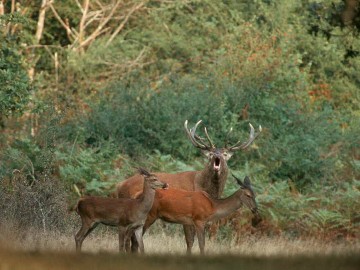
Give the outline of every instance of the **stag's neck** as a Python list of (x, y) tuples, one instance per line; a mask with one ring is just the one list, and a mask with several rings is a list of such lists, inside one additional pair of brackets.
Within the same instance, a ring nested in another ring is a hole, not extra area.
[(223, 218), (229, 215), (240, 208), (243, 204), (241, 198), (241, 190), (239, 190), (227, 198), (221, 199), (214, 199), (212, 200), (214, 205), (215, 211), (213, 215), (212, 215), (210, 219), (215, 220)]
[(143, 191), (142, 195), (139, 197), (139, 201), (141, 210), (147, 213), (149, 212), (153, 204), (154, 199), (155, 195), (155, 190), (149, 186), (151, 185), (146, 181), (144, 179), (144, 184)]
[(225, 165), (221, 168), (220, 172), (216, 172), (213, 168), (211, 164), (208, 164), (206, 168), (204, 170), (200, 171), (196, 180), (196, 189), (198, 190), (202, 190), (206, 192), (213, 198), (220, 198), (223, 192), (228, 173), (228, 169), (226, 165)]

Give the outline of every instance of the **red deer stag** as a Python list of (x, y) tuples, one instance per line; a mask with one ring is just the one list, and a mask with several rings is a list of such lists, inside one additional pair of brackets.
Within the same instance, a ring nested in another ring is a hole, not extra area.
[(234, 176), (240, 187), (234, 194), (224, 199), (219, 199), (211, 198), (205, 191), (187, 191), (178, 189), (158, 190), (156, 193), (153, 208), (157, 211), (151, 211), (145, 223), (144, 228), (148, 227), (158, 218), (168, 222), (181, 224), (191, 226), (195, 226), (195, 229), (199, 244), (200, 253), (204, 255), (205, 237), (205, 226), (207, 222), (217, 220), (225, 217), (237, 210), (243, 205), (247, 206), (252, 212), (254, 214), (259, 217), (257, 205), (255, 199), (255, 193), (253, 192), (249, 178), (245, 177), (244, 182)]
[[(167, 183), (173, 188), (194, 191), (202, 190), (206, 192), (213, 198), (219, 198), (223, 191), (228, 173), (228, 169), (227, 162), (236, 150), (245, 150), (255, 139), (261, 131), (261, 125), (259, 128), (259, 133), (255, 134), (254, 127), (250, 124), (250, 135), (248, 141), (242, 143), (238, 142), (231, 146), (222, 148), (216, 148), (209, 136), (205, 126), (205, 130), (206, 140), (199, 136), (195, 133), (198, 126), (201, 122), (200, 119), (193, 128), (188, 129), (188, 122), (186, 119), (184, 126), (187, 135), (193, 145), (197, 148), (201, 150), (208, 159), (208, 162), (203, 170), (199, 171), (189, 171), (172, 174), (168, 173), (154, 173), (158, 178)], [(135, 175), (127, 179), (117, 185), (116, 190), (113, 195), (120, 198), (134, 198), (142, 191), (143, 180), (140, 175)], [(194, 240), (195, 232), (194, 226), (184, 225), (184, 230), (187, 247), (187, 253), (190, 255)], [(132, 240), (132, 251), (137, 251), (137, 246), (136, 239), (133, 235)]]
[(140, 168), (139, 171), (144, 178), (143, 192), (137, 199), (121, 198), (110, 198), (87, 196), (79, 199), (75, 209), (78, 214), (80, 215), (82, 223), (82, 227), (75, 236), (76, 248), (77, 251), (81, 251), (82, 244), (84, 240), (96, 227), (100, 223), (111, 226), (118, 226), (119, 230), (119, 250), (124, 252), (126, 240), (134, 233), (139, 244), (140, 250), (144, 254), (144, 249), (142, 237), (143, 233), (143, 226), (150, 210), (153, 204), (155, 193), (155, 189), (161, 188), (165, 189), (169, 186), (166, 183), (159, 181), (155, 175), (151, 174), (145, 170)]

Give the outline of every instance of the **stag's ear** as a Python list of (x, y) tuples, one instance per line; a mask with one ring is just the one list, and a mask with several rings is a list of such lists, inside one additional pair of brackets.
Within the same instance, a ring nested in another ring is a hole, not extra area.
[(141, 175), (146, 176), (150, 176), (150, 174), (146, 169), (139, 167), (138, 170)]
[(244, 181), (244, 185), (248, 187), (252, 186), (251, 185), (250, 178), (247, 176), (245, 176)]
[(240, 185), (241, 188), (244, 188), (245, 187), (241, 180), (238, 178), (233, 174), (232, 175), (235, 179), (237, 181), (238, 185)]
[(230, 151), (225, 151), (227, 150), (223, 151), (223, 156), (226, 161), (227, 161), (232, 157), (233, 153)]

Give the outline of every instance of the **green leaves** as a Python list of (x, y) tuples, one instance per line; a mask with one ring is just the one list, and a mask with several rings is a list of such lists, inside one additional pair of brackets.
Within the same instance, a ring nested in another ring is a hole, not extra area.
[(14, 113), (22, 112), (29, 99), (30, 92), (32, 88), (30, 82), (24, 69), (22, 65), (21, 58), (15, 50), (7, 43), (3, 40), (0, 44), (0, 86), (1, 84), (0, 93), (0, 115), (8, 116)]

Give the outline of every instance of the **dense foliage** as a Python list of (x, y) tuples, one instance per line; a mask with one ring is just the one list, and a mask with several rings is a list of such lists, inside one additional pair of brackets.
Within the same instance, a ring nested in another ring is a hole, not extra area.
[[(50, 3), (43, 8), (46, 12), (41, 39), (32, 38), (40, 15), (40, 1), (20, 1), (24, 8), (11, 13), (11, 1), (5, 1), (5, 14), (0, 18), (4, 28), (0, 51), (0, 115), (2, 122), (0, 165), (1, 191), (4, 195), (0, 205), (10, 200), (11, 194), (18, 196), (14, 178), (20, 179), (36, 192), (43, 192), (35, 183), (43, 181), (56, 181), (65, 196), (74, 197), (79, 193), (107, 194), (117, 182), (132, 174), (135, 166), (142, 165), (159, 171), (182, 171), (202, 168), (203, 160), (185, 136), (183, 125), (186, 119), (192, 124), (202, 118), (217, 146), (224, 146), (229, 128), (234, 127), (228, 141), (246, 140), (250, 124), (263, 127), (263, 132), (249, 151), (235, 154), (228, 165), (239, 174), (249, 174), (254, 179), (268, 227), (263, 230), (283, 230), (292, 235), (333, 234), (335, 230), (354, 237), (359, 234), (360, 168), (360, 126), (359, 89), (360, 47), (358, 14), (360, 1), (310, 1), (306, 0), (218, 1), (90, 1), (88, 17), (75, 1), (67, 0)], [(35, 70), (31, 83), (26, 71)], [(230, 194), (233, 187), (229, 183), (225, 194)], [(97, 20), (92, 14), (103, 14)], [(22, 174), (21, 178), (14, 176), (14, 172)], [(25, 112), (21, 116), (12, 112)], [(101, 23), (103, 31), (97, 32)]]
[[(22, 63), (23, 60), (18, 47), (16, 37), (10, 36), (2, 36), (0, 43), (0, 83), (1, 87), (0, 94), (0, 124), (2, 125), (3, 116), (8, 116), (12, 114), (22, 112), (29, 101), (29, 99), (31, 88), (29, 79)], [(0, 16), (0, 26), (5, 28), (6, 22), (17, 21), (21, 23), (25, 22), (23, 18), (15, 16)]]

